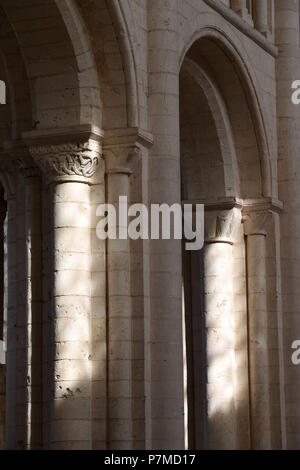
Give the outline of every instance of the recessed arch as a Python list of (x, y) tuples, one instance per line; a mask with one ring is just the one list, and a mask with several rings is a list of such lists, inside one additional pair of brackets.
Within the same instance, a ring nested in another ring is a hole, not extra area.
[[(239, 307), (234, 294), (234, 263), (239, 266), (241, 274), (239, 282), (243, 288), (240, 298), (245, 306), (242, 314), (246, 319), (247, 311), (246, 280), (244, 250), (244, 234), (241, 215), (243, 200), (260, 199), (270, 194), (271, 184), (270, 156), (263, 119), (258, 98), (249, 73), (234, 45), (219, 31), (208, 27), (195, 37), (181, 58), (179, 76), (181, 181), (184, 202), (201, 202), (205, 204), (205, 244), (201, 252), (191, 253), (183, 252), (182, 258), (183, 272), (183, 312), (185, 329), (186, 367), (186, 397), (187, 433), (190, 448), (223, 448), (235, 446), (236, 415), (241, 411), (235, 400), (236, 390), (241, 386), (236, 371), (238, 361), (235, 349), (236, 337), (243, 350), (248, 351), (247, 335), (237, 335), (235, 331), (235, 315)], [(216, 239), (215, 234), (221, 232), (218, 220), (227, 221), (231, 240)], [(221, 346), (214, 349), (214, 335), (217, 331)], [(241, 406), (246, 413), (249, 405), (246, 400)], [(223, 373), (214, 375), (219, 366)], [(219, 385), (226, 395), (219, 394)], [(226, 443), (222, 437), (227, 433)]]
[[(262, 110), (253, 79), (245, 59), (229, 37), (222, 31), (215, 27), (206, 27), (192, 35), (180, 54), (179, 67), (180, 72), (184, 59), (187, 57), (197, 62), (201, 57), (202, 65), (204, 62), (217, 83), (225, 101), (234, 134), (241, 135), (232, 118), (233, 107), (237, 104), (243, 104), (244, 112), (248, 112), (248, 131), (251, 131), (253, 143), (256, 147), (256, 164), (253, 159), (254, 153), (248, 158), (247, 167), (252, 160), (253, 167), (252, 176), (252, 190), (243, 187), (243, 177), (241, 170), (242, 159), (240, 163), (241, 196), (245, 198), (252, 197), (265, 197), (273, 195), (276, 191), (272, 186), (272, 177), (269, 146)], [(236, 100), (235, 92), (239, 90), (239, 101)], [(239, 161), (239, 152), (236, 147), (237, 156)], [(260, 187), (258, 187), (258, 177), (260, 181)]]
[(222, 156), (224, 177), (224, 197), (233, 197), (240, 194), (240, 185), (236, 152), (232, 136), (232, 131), (230, 122), (225, 103), (217, 86), (208, 75), (204, 68), (187, 57), (182, 64), (182, 73), (188, 73), (193, 79), (198, 87), (199, 85), (206, 98), (208, 106), (211, 112), (215, 126), (216, 134), (220, 144), (220, 152)]

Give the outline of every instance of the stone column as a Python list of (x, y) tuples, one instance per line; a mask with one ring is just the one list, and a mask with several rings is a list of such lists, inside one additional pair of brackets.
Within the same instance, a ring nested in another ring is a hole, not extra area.
[(16, 370), (17, 366), (16, 339), (17, 303), (16, 291), (17, 287), (17, 258), (16, 225), (16, 194), (12, 192), (6, 195), (8, 216), (7, 237), (7, 255), (8, 277), (7, 327), (7, 342), (6, 365), (7, 370), (6, 379), (6, 447), (8, 449), (16, 449), (16, 424), (16, 403), (17, 383)]
[(269, 32), (268, 11), (268, 0), (254, 0), (254, 24), (255, 28), (265, 36), (268, 37)]
[(235, 326), (233, 302), (233, 264), (232, 247), (236, 230), (241, 221), (241, 212), (237, 207), (230, 210), (207, 211), (205, 215), (205, 223), (206, 241), (204, 249), (204, 298), (206, 350), (205, 352), (206, 366), (207, 430), (206, 441), (206, 449), (236, 449), (237, 437), (237, 422), (235, 403)]
[(4, 281), (5, 283), (4, 276), (4, 223), (6, 215), (7, 209), (6, 203), (4, 199), (4, 193), (2, 192), (2, 199), (0, 202), (0, 229), (1, 233), (0, 240), (0, 260), (1, 264), (0, 269), (0, 278), (1, 290), (0, 297), (1, 301), (0, 310), (0, 450), (3, 450), (5, 446), (5, 384), (6, 380), (5, 376), (6, 374), (4, 342)]
[(247, 1), (245, 0), (231, 0), (231, 8), (238, 13), (239, 13), (244, 10), (247, 9)]
[(41, 136), (31, 143), (31, 153), (47, 177), (51, 199), (51, 223), (52, 245), (50, 249), (52, 258), (51, 271), (51, 318), (49, 319), (48, 356), (49, 392), (49, 414), (43, 418), (50, 427), (50, 445), (52, 449), (92, 449), (92, 423), (91, 410), (92, 396), (91, 373), (91, 333), (90, 329), (91, 313), (91, 243), (89, 199), (90, 195), (89, 185), (93, 183), (93, 179), (100, 157), (100, 148), (97, 135), (87, 132), (85, 137), (79, 132), (75, 135), (55, 143), (55, 136), (51, 138), (53, 144), (47, 145), (47, 136), (40, 144)]
[[(132, 383), (134, 379), (133, 374), (132, 351), (132, 321), (130, 258), (130, 241), (127, 236), (127, 222), (117, 219), (117, 240), (108, 239), (107, 245), (108, 277), (108, 348), (109, 354), (108, 367), (108, 440), (110, 449), (133, 449), (133, 408)], [(128, 205), (130, 202), (130, 189), (129, 178), (132, 172), (130, 168), (132, 160), (138, 152), (138, 147), (117, 147), (105, 146), (104, 155), (106, 163), (107, 183), (107, 201), (119, 210), (119, 196), (127, 197)], [(118, 230), (123, 230), (124, 234), (120, 235)]]
[[(0, 191), (0, 258), (1, 262), (0, 269), (0, 284), (1, 288), (0, 299), (0, 342), (4, 340), (4, 227), (5, 219), (7, 211), (7, 205), (4, 199), (4, 191)], [(1, 351), (0, 356), (1, 358)]]
[[(247, 7), (247, 0), (231, 0), (231, 8), (244, 19), (244, 20), (253, 25), (253, 22), (252, 17)], [(265, 0), (261, 0), (259, 1), (263, 1)]]
[(17, 449), (17, 338), (17, 330), (16, 326), (17, 322), (17, 239), (16, 216), (16, 201), (18, 178), (18, 166), (14, 155), (8, 151), (4, 151), (0, 156), (1, 160), (1, 167), (0, 176), (2, 185), (5, 191), (5, 199), (7, 203), (7, 265), (8, 271), (7, 316), (7, 341), (6, 364), (6, 390), (5, 433), (6, 449)]
[[(147, 449), (184, 449), (183, 349), (182, 328), (182, 273), (181, 242), (177, 240), (151, 240), (149, 244), (150, 270), (150, 310), (148, 331), (146, 364), (147, 368), (147, 391), (146, 395), (147, 417), (146, 433)], [(150, 124), (153, 134), (154, 145), (149, 155), (149, 203), (165, 204), (181, 203), (179, 116), (179, 79), (178, 34), (180, 29), (178, 8), (179, 0), (168, 2), (161, 0), (151, 0), (148, 4), (148, 20), (149, 34), (148, 39), (149, 53), (149, 108)]]
[(299, 39), (299, 0), (275, 0), (276, 44), (279, 50), (279, 55), (276, 61), (277, 93), (278, 141), (279, 145), (278, 162), (279, 198), (284, 205), (281, 215), (281, 262), (284, 351), (286, 409), (286, 445), (285, 441), (285, 433), (283, 429), (283, 445), (290, 449), (300, 449), (300, 431), (299, 420), (300, 396), (299, 392), (300, 374), (300, 367), (293, 364), (291, 360), (292, 352), (291, 346), (294, 340), (300, 340), (300, 312), (299, 303), (300, 281), (299, 273), (300, 253), (299, 221), (300, 215), (299, 195), (300, 187), (299, 181), (300, 167), (299, 153), (300, 141), (300, 106), (293, 104), (291, 98), (293, 81), (299, 79), (300, 48)]
[(42, 448), (42, 331), (42, 248), (41, 211), (41, 178), (40, 171), (30, 156), (24, 156), (19, 162), (25, 183), (25, 287), (25, 311), (24, 320), (26, 353), (24, 359), (24, 368), (25, 378), (23, 386), (24, 388), (24, 402), (25, 410), (24, 417), (26, 421), (25, 426), (25, 435), (24, 440), (26, 449), (38, 449)]
[(271, 449), (271, 424), (270, 395), (271, 391), (268, 335), (269, 322), (268, 319), (267, 296), (266, 245), (267, 225), (271, 218), (271, 214), (267, 211), (261, 212), (251, 212), (245, 215), (244, 222), (245, 232), (247, 243), (247, 273), (248, 295), (248, 319), (250, 386), (250, 418), (251, 440), (252, 448), (260, 450), (267, 449)]

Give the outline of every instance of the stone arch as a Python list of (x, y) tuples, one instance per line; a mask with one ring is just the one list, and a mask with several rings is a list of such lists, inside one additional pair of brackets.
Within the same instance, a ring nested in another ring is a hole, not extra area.
[[(139, 123), (137, 80), (135, 64), (136, 60), (131, 43), (131, 37), (132, 33), (129, 29), (129, 23), (131, 16), (131, 9), (125, 5), (120, 5), (119, 1), (85, 0), (77, 0), (78, 8), (88, 30), (93, 54), (96, 60), (96, 64), (100, 84), (103, 109), (103, 129), (113, 129), (131, 127), (136, 127)], [(126, 8), (126, 20), (124, 10)]]
[(96, 95), (99, 86), (94, 71), (90, 52), (82, 39), (83, 35), (78, 32), (78, 38), (77, 42), (72, 41), (72, 36), (68, 32), (77, 25), (70, 12), (63, 8), (63, 2), (59, 2), (62, 14), (55, 1), (42, 2), (38, 0), (31, 4), (21, 5), (14, 1), (8, 2), (4, 0), (1, 5), (15, 35), (27, 74), (30, 91), (32, 115), (32, 129), (66, 127), (88, 123), (101, 126), (101, 107)]
[(118, 2), (105, 2), (98, 0), (80, 0), (76, 1), (64, 0), (36, 0), (31, 4), (20, 5), (15, 1), (2, 0), (1, 6), (18, 44), (28, 79), (31, 99), (32, 123), (26, 130), (66, 127), (90, 124), (105, 129), (136, 127), (138, 123), (138, 115), (137, 82), (134, 65), (135, 61), (129, 39), (128, 26), (124, 19), (124, 14)]
[(219, 90), (217, 86), (206, 72), (204, 68), (197, 64), (192, 60), (186, 58), (182, 65), (182, 72), (189, 73), (197, 85), (199, 85), (205, 96), (215, 125), (216, 132), (220, 145), (220, 153), (222, 157), (224, 176), (224, 197), (234, 197), (240, 193), (240, 185), (237, 160), (232, 134), (231, 125), (226, 107)]
[[(26, 316), (31, 304), (35, 304), (35, 318), (55, 314), (54, 302), (42, 301), (54, 292), (53, 281), (58, 271), (54, 245), (56, 227), (43, 215), (46, 210), (53, 214), (58, 207), (54, 194), (56, 189), (66, 185), (65, 202), (71, 209), (68, 213), (73, 217), (73, 223), (81, 234), (82, 226), (78, 227), (77, 203), (74, 204), (75, 185), (82, 185), (78, 198), (82, 196), (81, 207), (95, 207), (105, 199), (105, 173), (101, 153), (102, 131), (119, 129), (126, 145), (135, 132), (126, 132), (128, 126), (136, 126), (138, 121), (135, 74), (129, 45), (123, 46), (125, 26), (122, 11), (117, 22), (114, 15), (117, 2), (92, 0), (34, 0), (27, 2), (0, 0), (0, 8), (5, 24), (1, 31), (9, 36), (7, 41), (0, 39), (3, 59), (0, 65), (0, 73), (7, 78), (10, 97), (4, 132), (0, 134), (0, 175), (9, 203), (10, 238), (14, 239), (18, 230), (24, 262), (18, 269), (20, 279), (32, 277), (31, 285), (35, 293), (30, 297), (29, 290), (20, 288), (21, 303), (13, 300), (14, 304), (7, 307), (7, 311), (11, 310), (8, 343), (14, 344), (13, 316), (20, 311), (20, 318)], [(54, 406), (54, 396), (45, 403), (41, 403), (41, 395), (54, 378), (54, 372), (41, 379), (45, 359), (41, 354), (41, 325), (39, 321), (31, 331), (39, 340), (39, 345), (32, 356), (36, 365), (31, 382), (21, 377), (18, 398), (14, 392), (7, 395), (7, 448), (39, 448), (44, 445), (61, 446), (59, 431), (54, 438), (52, 424), (43, 428), (43, 412), (54, 416), (58, 408), (61, 416), (65, 409), (62, 395), (59, 407)], [(104, 316), (106, 296), (105, 258), (96, 256), (98, 264), (91, 265), (92, 275), (86, 275), (86, 290), (78, 297), (75, 284), (83, 286), (82, 271), (64, 265), (61, 270), (68, 291), (73, 286), (73, 293), (78, 301), (78, 312), (82, 309), (85, 317), (83, 331), (87, 347), (101, 350), (101, 358), (104, 364), (106, 352), (90, 334), (90, 319), (87, 314), (101, 308)], [(106, 434), (106, 412), (103, 408), (89, 419), (89, 429), (78, 446), (106, 446), (109, 438)], [(92, 211), (84, 209), (80, 214), (80, 221), (85, 218), (84, 226), (87, 242), (86, 258), (88, 265), (93, 253), (105, 252), (103, 241), (96, 241), (90, 249), (90, 234), (93, 222)], [(87, 353), (83, 355), (76, 379), (85, 381), (89, 390), (96, 386), (89, 374), (90, 360)], [(35, 388), (35, 397), (21, 410), (23, 425), (18, 427), (16, 409), (19, 402), (27, 392), (27, 387)], [(62, 161), (63, 171), (57, 170), (58, 184), (49, 189), (49, 177), (53, 155)], [(10, 370), (22, 370), (26, 375), (24, 364), (26, 353), (16, 359), (13, 348), (6, 361)], [(26, 252), (26, 238), (30, 234), (33, 213), (38, 248)], [(54, 335), (54, 321), (45, 326), (46, 344)], [(29, 409), (38, 417), (34, 427), (25, 417)], [(85, 172), (86, 155), (92, 153), (93, 168)], [(15, 377), (13, 373), (7, 381), (8, 388), (15, 391)], [(38, 282), (42, 276), (43, 266), (48, 266), (43, 287)], [(54, 364), (55, 353), (48, 352), (46, 360)], [(91, 320), (96, 329), (103, 320), (98, 317)], [(93, 403), (101, 400), (91, 392), (88, 399)], [(22, 326), (22, 335), (28, 335), (26, 319)], [(36, 264), (30, 273), (32, 257), (33, 251)], [(73, 300), (71, 305), (66, 305), (65, 316), (74, 305)], [(105, 381), (105, 369), (101, 367), (101, 380)], [(50, 161), (50, 167), (43, 168), (44, 161)], [(70, 226), (65, 226), (65, 233), (71, 234)], [(91, 433), (97, 424), (100, 431)], [(9, 289), (13, 290), (13, 283), (9, 281)], [(101, 399), (107, 401), (105, 391)], [(66, 213), (61, 217), (65, 224)], [(100, 297), (99, 302), (94, 302), (95, 297)], [(66, 249), (71, 245), (68, 238)]]
[(139, 100), (138, 80), (137, 71), (137, 59), (133, 41), (133, 36), (136, 30), (136, 26), (132, 14), (131, 9), (127, 1), (121, 3), (116, 0), (112, 0), (108, 5), (110, 9), (112, 17), (115, 21), (117, 28), (116, 35), (119, 42), (121, 55), (124, 66), (124, 70), (126, 85), (127, 113), (128, 125), (130, 127), (136, 127), (140, 125)]
[[(199, 32), (194, 33), (181, 51), (179, 65), (179, 71), (186, 56), (197, 63), (199, 56), (209, 75), (213, 77), (223, 96), (231, 123), (234, 137), (240, 134), (234, 114), (240, 112), (248, 115), (247, 132), (251, 134), (253, 149), (247, 163), (235, 141), (241, 184), (241, 196), (245, 198), (270, 196), (277, 191), (272, 186), (272, 177), (269, 146), (262, 110), (252, 75), (242, 54), (227, 34), (215, 27), (205, 27)], [(252, 168), (253, 181), (244, 185), (243, 166), (251, 164)], [(238, 100), (236, 95), (237, 91), (239, 93)], [(226, 86), (226, 79), (229, 86)], [(238, 109), (233, 109), (238, 105)]]
[[(182, 197), (186, 201), (204, 202), (205, 206), (205, 245), (200, 252), (183, 253), (183, 271), (184, 307), (187, 367), (187, 407), (189, 444), (194, 448), (238, 448), (241, 442), (249, 442), (248, 428), (240, 429), (238, 419), (240, 413), (247, 415), (249, 411), (248, 391), (240, 392), (248, 379), (247, 281), (244, 232), (242, 221), (243, 200), (257, 200), (271, 195), (271, 175), (269, 150), (262, 113), (250, 73), (237, 49), (223, 33), (213, 28), (205, 28), (194, 37), (180, 58), (180, 129), (182, 174), (187, 179), (181, 183), (189, 192)], [(235, 292), (237, 276), (241, 293), (237, 302)], [(241, 322), (240, 334), (235, 329), (236, 321)], [(244, 366), (243, 373), (238, 373), (242, 358)], [(236, 354), (237, 342), (242, 353)], [(242, 399), (237, 403), (236, 399), (237, 393)]]

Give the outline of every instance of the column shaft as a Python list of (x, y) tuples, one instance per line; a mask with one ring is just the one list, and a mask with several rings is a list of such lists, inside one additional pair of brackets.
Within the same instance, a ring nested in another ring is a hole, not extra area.
[(267, 36), (269, 32), (268, 17), (268, 1), (266, 0), (255, 0), (254, 3), (254, 24), (256, 29), (260, 32), (266, 36)]
[(4, 196), (2, 191), (0, 191), (0, 198), (2, 195), (2, 199), (0, 202), (0, 272), (0, 283), (1, 287), (0, 298), (1, 305), (0, 306), (0, 450), (3, 450), (5, 446), (5, 385), (6, 379), (5, 350), (4, 336), (5, 314), (5, 297), (4, 293), (5, 289), (5, 273), (4, 269), (5, 263), (5, 251), (4, 247), (5, 239), (5, 230), (6, 204), (4, 200)]
[(53, 184), (52, 215), (52, 248), (53, 264), (51, 292), (52, 296), (52, 316), (51, 320), (52, 340), (52, 359), (50, 365), (50, 372), (53, 376), (53, 396), (51, 400), (51, 444), (53, 449), (91, 449), (91, 388), (90, 323), (91, 307), (90, 296), (91, 292), (90, 263), (90, 231), (89, 188), (88, 184), (70, 181)]
[(235, 449), (237, 439), (236, 430), (235, 389), (235, 345), (233, 299), (232, 254), (232, 245), (228, 243), (219, 242), (205, 245), (204, 264), (205, 312), (206, 334), (206, 363), (207, 385), (207, 449)]
[[(149, 352), (146, 359), (149, 363), (149, 376), (150, 392), (147, 397), (147, 407), (150, 417), (147, 421), (147, 445), (152, 449), (184, 449), (184, 433), (183, 364), (182, 315), (182, 277), (181, 242), (177, 240), (151, 240), (149, 245), (150, 253), (150, 310)], [(149, 28), (149, 88), (150, 92), (149, 105), (154, 144), (149, 157), (149, 203), (181, 203), (179, 132), (179, 112), (178, 39), (179, 24), (178, 1), (166, 2), (162, 0), (152, 0), (149, 4), (148, 24)]]
[[(91, 299), (94, 292), (94, 270), (91, 259), (92, 247), (91, 191), (89, 186), (95, 183), (94, 177), (100, 160), (99, 132), (85, 127), (80, 132), (71, 128), (64, 141), (53, 132), (53, 136), (32, 134), (27, 135), (29, 142), (31, 155), (45, 174), (45, 182), (48, 186), (48, 196), (43, 207), (49, 207), (49, 224), (44, 224), (45, 237), (49, 237), (49, 243), (44, 243), (44, 250), (49, 247), (49, 255), (44, 251), (43, 260), (49, 264), (44, 271), (45, 278), (44, 287), (43, 362), (44, 366), (43, 381), (46, 385), (43, 395), (43, 433), (47, 448), (61, 450), (89, 450), (93, 448), (94, 434), (98, 411), (100, 419), (99, 440), (104, 441), (103, 413), (99, 404), (94, 398), (97, 394), (97, 384), (91, 381), (97, 375), (92, 369), (94, 349), (93, 344), (98, 339), (106, 344), (98, 324), (96, 331), (91, 331), (96, 325), (92, 317)], [(103, 391), (98, 394), (105, 398)], [(102, 378), (100, 368), (98, 378)]]
[(26, 394), (27, 418), (27, 442), (26, 444), (28, 449), (38, 449), (42, 448), (43, 439), (42, 430), (42, 258), (41, 247), (42, 243), (41, 228), (41, 182), (39, 176), (33, 176), (25, 179), (25, 225), (26, 247), (26, 316), (25, 321), (27, 330), (26, 334), (27, 356), (26, 360), (27, 376), (26, 385), (27, 389)]
[[(248, 11), (247, 2), (247, 0), (231, 0), (231, 8), (238, 14), (247, 22), (251, 25), (253, 26), (253, 22), (251, 13), (253, 12)], [(261, 1), (265, 1), (263, 0), (258, 0)]]
[(278, 155), (279, 198), (283, 203), (283, 210), (280, 217), (281, 221), (281, 256), (282, 292), (285, 384), (286, 406), (286, 427), (287, 449), (300, 448), (300, 431), (298, 414), (300, 405), (299, 385), (300, 381), (300, 368), (294, 365), (291, 360), (292, 351), (291, 346), (294, 340), (300, 340), (300, 316), (299, 303), (300, 281), (299, 274), (300, 252), (300, 240), (298, 227), (300, 214), (299, 197), (300, 186), (299, 182), (300, 166), (299, 154), (300, 138), (300, 106), (293, 104), (291, 98), (293, 81), (299, 79), (299, 36), (299, 0), (275, 0), (276, 44), (279, 50), (279, 55), (276, 61), (277, 92), (278, 142), (279, 146)]
[(99, 205), (105, 203), (105, 178), (104, 165), (102, 165), (97, 172), (96, 183), (91, 186), (90, 200), (92, 240), (91, 251), (91, 327), (92, 369), (91, 373), (92, 385), (91, 391), (92, 397), (91, 409), (92, 423), (92, 448), (96, 450), (102, 450), (107, 449), (107, 363), (108, 359), (107, 342), (107, 302), (106, 287), (107, 283), (106, 274), (107, 265), (106, 246), (106, 242), (97, 238), (96, 231), (97, 224), (99, 220), (97, 216), (97, 209)]
[(271, 448), (271, 431), (270, 408), (270, 389), (268, 343), (268, 322), (267, 299), (266, 260), (266, 237), (262, 234), (253, 234), (247, 236), (247, 269), (248, 291), (248, 312), (249, 344), (250, 389), (250, 397), (251, 435), (252, 449), (266, 450)]
[[(108, 342), (109, 358), (108, 381), (108, 429), (109, 448), (132, 449), (133, 441), (132, 402), (132, 315), (130, 275), (130, 239), (121, 239), (113, 240), (109, 239), (108, 244)], [(108, 194), (108, 202), (118, 208), (119, 196), (129, 196), (129, 174), (112, 170), (108, 172), (107, 182)], [(117, 235), (121, 224), (117, 222)]]
[(16, 370), (17, 366), (16, 357), (16, 333), (17, 311), (17, 298), (16, 294), (17, 284), (17, 253), (16, 230), (16, 196), (14, 195), (7, 200), (8, 215), (7, 230), (7, 259), (8, 275), (7, 322), (7, 344), (6, 365), (7, 369), (6, 386), (6, 449), (16, 449), (17, 441), (16, 431), (17, 419), (16, 413), (17, 395), (17, 374)]

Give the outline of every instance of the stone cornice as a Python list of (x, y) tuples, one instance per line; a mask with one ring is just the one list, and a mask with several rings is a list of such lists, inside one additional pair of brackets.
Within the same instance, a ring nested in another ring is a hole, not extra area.
[(123, 129), (106, 130), (104, 133), (103, 148), (104, 150), (109, 148), (116, 147), (125, 147), (138, 146), (147, 148), (151, 148), (153, 144), (153, 136), (148, 132), (140, 128), (127, 128)]
[(283, 203), (275, 198), (268, 197), (264, 198), (250, 199), (245, 199), (233, 197), (229, 197), (210, 199), (209, 200), (205, 199), (189, 200), (183, 201), (183, 203), (190, 204), (203, 204), (205, 207), (205, 211), (228, 210), (235, 208), (242, 210), (243, 214), (250, 212), (268, 210), (275, 213), (280, 213), (283, 209)]
[(275, 213), (280, 213), (283, 209), (283, 203), (280, 201), (274, 198), (268, 197), (264, 198), (254, 199), (247, 199), (243, 200), (243, 214), (246, 214), (250, 212), (265, 211), (269, 211)]
[(212, 199), (206, 200), (208, 199), (187, 200), (183, 201), (183, 204), (200, 204), (204, 205), (205, 211), (229, 210), (235, 208), (242, 209), (243, 205), (243, 200), (238, 198), (232, 197), (225, 197), (223, 198)]
[(83, 124), (83, 125), (66, 127), (64, 128), (43, 129), (26, 132), (22, 134), (23, 141), (29, 146), (59, 144), (59, 143), (74, 142), (84, 142), (89, 140), (93, 140), (98, 142), (102, 142), (104, 137), (104, 132), (96, 126)]

